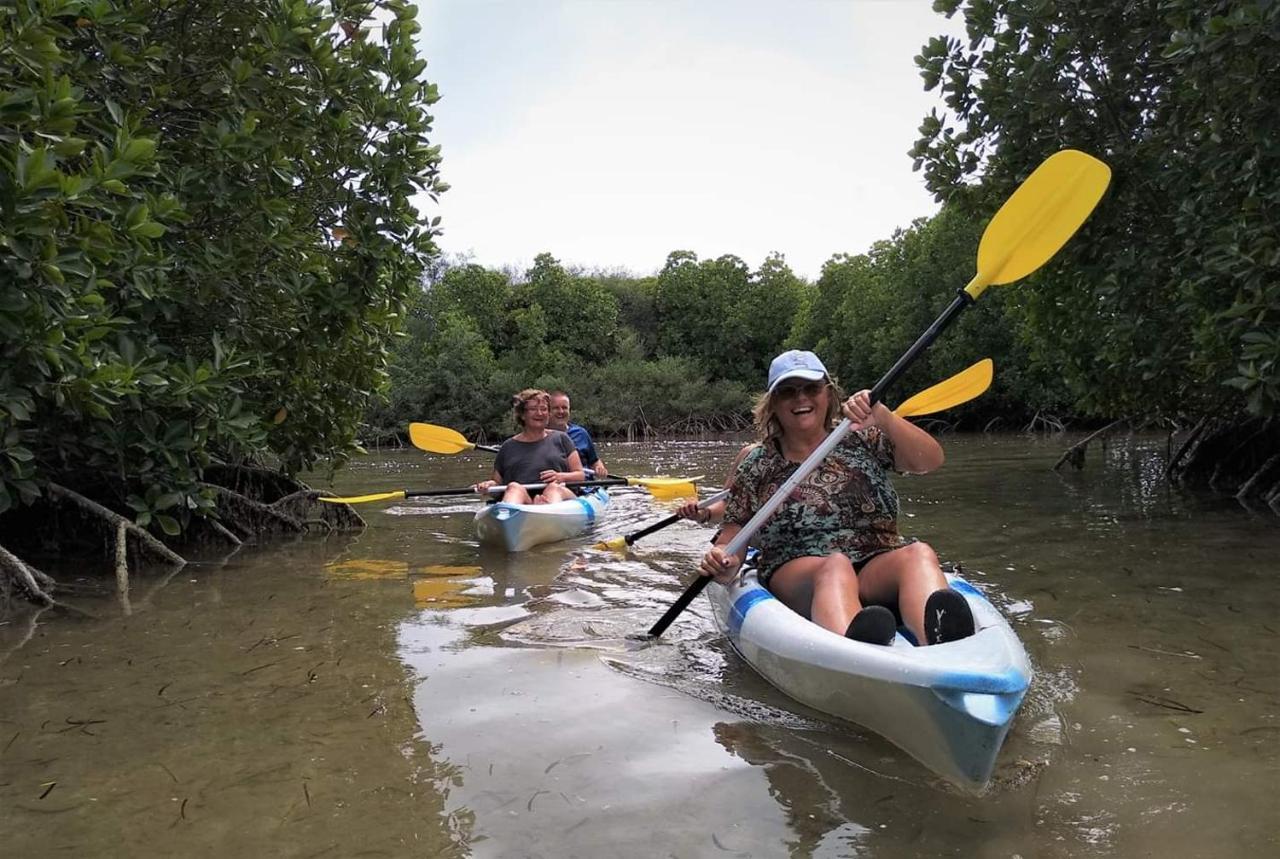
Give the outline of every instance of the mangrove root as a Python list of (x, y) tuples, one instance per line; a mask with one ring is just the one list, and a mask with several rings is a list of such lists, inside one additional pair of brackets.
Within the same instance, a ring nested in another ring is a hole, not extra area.
[(308, 525), (316, 525), (328, 532), (334, 531), (359, 530), (366, 526), (365, 520), (348, 505), (330, 504), (320, 503), (317, 499), (323, 496), (333, 497), (332, 493), (306, 488), (302, 488), (273, 502), (271, 507)]
[(1052, 468), (1055, 472), (1065, 463), (1070, 463), (1076, 470), (1083, 469), (1085, 453), (1090, 442), (1100, 437), (1104, 437), (1118, 427), (1128, 423), (1128, 418), (1121, 418), (1096, 431), (1066, 450)]
[(307, 488), (303, 484), (281, 473), (267, 469), (248, 465), (210, 465), (204, 469), (203, 478), (207, 483), (222, 487), (265, 504), (270, 504), (301, 489)]
[(1276, 453), (1266, 460), (1260, 468), (1246, 481), (1240, 487), (1236, 494), (1236, 498), (1243, 499), (1252, 495), (1260, 488), (1262, 478), (1268, 474), (1280, 461), (1280, 453)]
[(201, 486), (210, 490), (215, 494), (220, 518), (231, 531), (237, 532), (244, 538), (255, 536), (304, 533), (307, 527), (295, 517), (226, 487), (204, 482)]
[[(129, 547), (133, 549), (135, 554), (141, 554), (156, 562), (181, 566), (186, 564), (186, 560), (144, 529), (100, 504), (58, 484), (50, 483), (47, 488), (49, 499), (77, 508), (92, 521), (98, 522), (107, 532), (115, 544), (116, 559), (118, 564), (122, 552), (127, 556)], [(123, 539), (126, 544), (122, 550), (119, 542)]]
[(1166, 480), (1170, 479), (1178, 468), (1178, 464), (1200, 438), (1210, 424), (1210, 418), (1206, 416), (1201, 418), (1180, 446), (1176, 453), (1171, 456), (1165, 470), (1165, 475)]
[(0, 545), (0, 573), (9, 581), (13, 582), (20, 588), (30, 601), (43, 606), (52, 606), (56, 602), (49, 592), (53, 590), (56, 584), (53, 579), (25, 562)]

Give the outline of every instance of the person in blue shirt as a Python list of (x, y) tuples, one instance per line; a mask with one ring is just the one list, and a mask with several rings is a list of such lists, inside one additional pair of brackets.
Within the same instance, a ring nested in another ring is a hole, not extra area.
[(598, 454), (590, 434), (584, 427), (570, 422), (571, 405), (569, 396), (564, 391), (556, 390), (550, 394), (550, 419), (547, 427), (567, 432), (579, 453), (582, 464), (592, 472), (595, 478), (604, 478), (608, 476), (608, 470)]

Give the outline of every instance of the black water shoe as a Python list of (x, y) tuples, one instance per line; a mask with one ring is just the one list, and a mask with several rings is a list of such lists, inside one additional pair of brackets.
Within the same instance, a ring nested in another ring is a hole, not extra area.
[(931, 645), (951, 642), (973, 635), (975, 631), (975, 623), (968, 603), (960, 593), (950, 588), (936, 590), (930, 595), (925, 605), (925, 631), (927, 643)]
[(845, 637), (858, 641), (880, 645), (889, 645), (894, 639), (896, 632), (896, 624), (893, 612), (882, 606), (870, 606), (862, 609), (853, 619), (846, 630)]

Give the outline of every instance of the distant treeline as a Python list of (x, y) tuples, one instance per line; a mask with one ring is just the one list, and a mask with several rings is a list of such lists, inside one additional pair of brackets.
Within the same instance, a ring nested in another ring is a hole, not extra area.
[[(527, 272), (515, 274), (470, 264), (442, 266), (412, 303), (404, 337), (392, 349), (390, 401), (369, 415), (370, 439), (386, 439), (416, 420), (448, 425), (480, 439), (510, 435), (509, 396), (523, 387), (564, 388), (573, 397), (575, 417), (602, 436), (631, 438), (746, 430), (754, 397), (763, 387), (769, 361), (784, 348), (815, 349), (848, 391), (872, 386), (971, 277), (983, 220), (948, 209), (878, 243), (865, 255), (833, 255), (814, 284), (795, 275), (780, 256), (769, 256), (756, 271), (732, 254), (702, 261), (689, 251), (674, 251), (656, 276), (573, 271), (542, 253)], [(1081, 417), (1061, 376), (1033, 363), (1014, 292), (992, 290), (979, 306), (936, 343), (888, 395), (890, 405), (986, 356), (996, 360), (996, 384), (981, 400), (939, 418), (971, 427), (1053, 425)]]

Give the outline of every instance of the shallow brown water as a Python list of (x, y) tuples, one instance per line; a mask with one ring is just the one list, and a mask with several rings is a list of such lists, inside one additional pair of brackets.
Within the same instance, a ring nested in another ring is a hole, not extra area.
[[(1279, 850), (1273, 793), (1280, 773), (1280, 647), (1278, 643), (1280, 519), (1218, 499), (1185, 499), (1160, 484), (1162, 440), (1092, 450), (1085, 472), (1058, 475), (1048, 469), (1070, 439), (948, 438), (949, 465), (935, 475), (901, 480), (906, 530), (930, 541), (1010, 615), (1038, 671), (987, 794), (959, 794), (880, 738), (805, 710), (765, 684), (724, 644), (701, 600), (655, 646), (637, 647), (625, 637), (648, 628), (682, 588), (710, 532), (685, 522), (640, 541), (629, 557), (591, 551), (592, 540), (634, 530), (670, 511), (637, 490), (618, 491), (597, 535), (516, 555), (480, 551), (471, 537), (469, 496), (364, 507), (370, 527), (357, 537), (308, 538), (189, 566), (172, 577), (134, 577), (128, 597), (80, 598), (98, 620), (59, 619), (0, 624), (0, 840), (6, 855), (489, 856), (1204, 856), (1273, 855)], [(488, 468), (486, 458), (404, 454), (367, 459), (338, 476), (339, 492), (466, 485)], [(604, 455), (617, 473), (708, 474), (713, 487), (736, 445), (608, 445)]]

